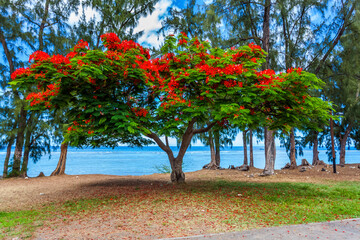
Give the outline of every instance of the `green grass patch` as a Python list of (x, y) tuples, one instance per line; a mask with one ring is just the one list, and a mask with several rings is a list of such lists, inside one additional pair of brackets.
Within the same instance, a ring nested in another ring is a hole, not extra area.
[(118, 193), (108, 192), (113, 196), (103, 196), (98, 198), (74, 200), (56, 204), (51, 204), (35, 211), (0, 212), (0, 228), (4, 236), (30, 236), (37, 227), (50, 222), (58, 224), (89, 217), (110, 217), (123, 220), (124, 226), (132, 226), (126, 231), (140, 232), (146, 230), (146, 225), (156, 236), (156, 232), (169, 232), (176, 236), (193, 233), (191, 230), (206, 226), (207, 230), (211, 229), (215, 232), (231, 231), (282, 225), (326, 221), (360, 217), (360, 182), (343, 182), (327, 184), (293, 183), (258, 183), (216, 181), (212, 182), (192, 182), (182, 185), (162, 184), (131, 186), (124, 186)]
[(40, 212), (33, 210), (26, 210), (28, 211), (5, 212), (0, 212), (0, 238), (4, 238), (6, 236), (10, 237), (13, 236), (18, 236), (24, 238), (32, 237), (30, 236), (36, 228), (41, 225), (40, 216)]

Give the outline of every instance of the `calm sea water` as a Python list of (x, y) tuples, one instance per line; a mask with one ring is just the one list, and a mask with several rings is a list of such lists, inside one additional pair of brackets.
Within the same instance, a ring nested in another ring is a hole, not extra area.
[[(66, 169), (66, 173), (71, 175), (84, 174), (100, 174), (123, 175), (142, 175), (151, 174), (159, 172), (158, 167), (164, 165), (169, 165), (167, 155), (158, 146), (149, 146), (141, 148), (119, 147), (114, 149), (108, 148), (100, 148), (96, 149), (88, 148), (83, 149), (69, 148)], [(199, 170), (210, 161), (210, 154), (209, 147), (194, 146), (189, 148), (184, 158), (184, 171), (186, 172)], [(42, 157), (36, 164), (31, 161), (29, 164), (28, 175), (33, 178), (43, 171), (46, 176), (50, 175), (57, 165), (60, 149), (58, 149), (52, 152), (50, 160), (48, 155)], [(240, 166), (243, 162), (243, 147), (234, 147), (232, 148), (226, 148), (221, 151), (221, 166), (226, 168), (230, 165)], [(284, 148), (277, 147), (277, 153), (275, 165), (275, 169), (279, 169), (289, 162), (289, 159)], [(264, 168), (264, 152), (263, 147), (254, 147), (254, 165), (258, 168)], [(360, 151), (352, 148), (346, 152), (346, 163), (360, 163)], [(301, 164), (301, 159), (306, 158), (310, 163), (312, 160), (312, 149), (305, 149), (303, 157), (298, 157), (297, 162)], [(5, 156), (5, 148), (0, 151), (0, 160), (1, 174)], [(326, 149), (320, 149), (319, 158), (327, 162)], [(173, 146), (173, 150), (176, 152), (177, 148)], [(339, 160), (339, 156), (337, 156), (337, 163)]]

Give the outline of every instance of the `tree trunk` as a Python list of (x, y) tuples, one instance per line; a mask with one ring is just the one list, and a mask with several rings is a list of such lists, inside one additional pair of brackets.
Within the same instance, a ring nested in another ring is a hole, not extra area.
[(6, 178), (8, 175), (8, 169), (9, 161), (11, 153), (11, 149), (12, 145), (14, 142), (14, 137), (11, 137), (8, 143), (7, 150), (4, 163), (3, 176), (3, 178)]
[(335, 148), (334, 137), (333, 120), (334, 119), (330, 118), (330, 127), (331, 143), (332, 158), (333, 166), (333, 173), (336, 173), (336, 163), (335, 159), (336, 161)]
[[(265, 129), (265, 167), (262, 175), (265, 176), (274, 174), (274, 166), (276, 154), (275, 146), (274, 131), (270, 130), (268, 130), (266, 126)], [(263, 36), (262, 38), (263, 42), (262, 47), (264, 51), (269, 52), (270, 47), (269, 42), (270, 44), (270, 16), (271, 4), (271, 0), (265, 0), (264, 10), (263, 25), (262, 29), (263, 31)], [(263, 69), (268, 69), (269, 67), (269, 55), (267, 55), (266, 60), (263, 66)]]
[(61, 150), (59, 160), (56, 169), (52, 172), (50, 176), (62, 175), (65, 174), (65, 170), (66, 162), (67, 157), (68, 143), (62, 143), (61, 146)]
[(274, 131), (272, 130), (268, 130), (266, 126), (265, 131), (265, 167), (262, 175), (264, 176), (273, 175), (274, 173), (274, 167), (276, 155), (275, 141), (274, 136)]
[(290, 169), (295, 169), (297, 166), (296, 160), (295, 147), (295, 137), (294, 128), (291, 128), (290, 133)]
[(175, 158), (171, 149), (168, 144), (165, 145), (159, 137), (154, 133), (147, 134), (146, 136), (154, 140), (162, 150), (166, 152), (168, 156), (172, 170), (170, 178), (173, 183), (181, 183), (185, 182), (185, 175), (182, 169), (183, 158), (194, 134), (204, 133), (210, 130), (217, 122), (210, 123), (207, 127), (199, 129), (193, 129), (196, 119), (194, 118), (189, 122), (186, 130), (182, 137), (182, 139), (179, 151), (178, 156)]
[[(270, 14), (271, 4), (271, 0), (265, 0), (264, 11), (263, 22), (263, 26), (262, 28), (263, 32), (263, 36), (262, 38), (263, 42), (262, 47), (265, 52), (269, 52), (270, 47), (269, 42), (270, 44)], [(267, 55), (266, 58), (266, 60), (263, 67), (265, 68), (263, 69), (268, 69), (269, 67), (269, 55)]]
[[(171, 181), (171, 182), (176, 183), (184, 183), (185, 181), (185, 175), (182, 169), (183, 157), (179, 156), (176, 156), (178, 157), (172, 159), (173, 164), (171, 164), (172, 170), (170, 177)], [(171, 159), (170, 160), (171, 162)]]
[(253, 139), (253, 134), (251, 128), (249, 134), (250, 135), (250, 139), (248, 140), (250, 140), (249, 144), (250, 152), (250, 167), (254, 167), (253, 151), (253, 141), (252, 137)]
[(37, 50), (43, 51), (44, 49), (44, 42), (43, 38), (44, 32), (46, 25), (48, 17), (49, 8), (50, 2), (50, 0), (46, 0), (44, 8), (44, 14), (42, 20), (42, 21), (39, 27), (39, 39), (38, 37), (39, 43), (39, 49)]
[(312, 165), (318, 165), (319, 161), (319, 158), (318, 153), (319, 155), (318, 148), (318, 132), (316, 131), (315, 133), (314, 131), (313, 147), (313, 158)]
[(215, 143), (215, 159), (216, 165), (220, 167), (220, 133), (221, 132), (217, 131), (214, 133)]
[(31, 148), (32, 143), (31, 142), (31, 138), (33, 129), (32, 129), (34, 113), (31, 113), (26, 125), (27, 125), (26, 131), (25, 134), (25, 147), (23, 156), (23, 160), (20, 172), (20, 176), (23, 177), (27, 177), (27, 171), (29, 156)]
[(349, 124), (346, 129), (345, 132), (345, 134), (341, 136), (341, 133), (340, 136), (340, 165), (343, 166), (345, 165), (345, 158), (346, 146), (347, 140), (352, 128), (351, 124)]
[(242, 164), (247, 165), (248, 165), (247, 150), (247, 146), (246, 135), (247, 131), (243, 131), (243, 141), (244, 157), (244, 163)]
[(214, 143), (212, 131), (209, 131), (209, 143), (211, 155), (211, 160), (209, 164), (207, 164), (207, 168), (210, 169), (217, 169), (218, 165), (216, 163), (216, 156)]
[[(8, 146), (7, 145), (7, 150), (4, 162), (3, 176), (4, 178), (8, 176), (8, 170), (9, 162), (11, 154), (11, 149), (15, 139), (15, 135), (13, 134), (12, 133), (9, 137)], [(18, 122), (18, 120), (15, 120), (14, 124), (12, 129), (16, 129)]]
[[(26, 138), (25, 145), (25, 147), (24, 152), (22, 164), (20, 172), (20, 176), (25, 178), (26, 176), (27, 178), (27, 173), (28, 163), (30, 151), (30, 144), (27, 140)], [(27, 138), (27, 136), (25, 137)]]
[(24, 108), (24, 106), (22, 106), (20, 110), (19, 126), (16, 138), (16, 144), (14, 154), (14, 158), (12, 171), (10, 175), (8, 176), (12, 177), (16, 177), (19, 176), (20, 172), (21, 161), (23, 148), (24, 142), (24, 136), (26, 125), (26, 118), (27, 112)]

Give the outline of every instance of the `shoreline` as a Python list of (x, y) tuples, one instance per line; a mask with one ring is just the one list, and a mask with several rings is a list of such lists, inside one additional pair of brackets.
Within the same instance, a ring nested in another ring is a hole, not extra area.
[[(0, 180), (0, 211), (29, 209), (44, 204), (65, 201), (82, 198), (91, 198), (95, 196), (112, 194), (114, 192), (119, 192), (123, 188), (153, 185), (164, 185), (171, 184), (169, 173), (160, 174), (156, 174), (136, 176), (132, 175), (124, 176), (99, 174), (67, 175), (29, 178), (18, 178), (4, 179)], [(299, 168), (294, 170), (276, 170), (274, 175), (264, 177), (260, 176), (262, 169), (251, 168), (250, 171), (245, 172), (237, 170), (206, 170), (206, 169), (185, 173), (186, 181), (188, 184), (210, 181), (248, 182), (261, 183), (277, 183), (281, 182), (292, 183), (305, 183), (330, 184), (336, 182), (343, 182), (350, 181), (360, 182), (360, 170), (357, 164), (350, 164), (337, 168), (339, 173), (335, 174), (331, 172), (332, 168), (328, 167), (325, 171), (321, 171), (322, 167), (318, 166), (309, 168), (304, 172), (300, 172)]]

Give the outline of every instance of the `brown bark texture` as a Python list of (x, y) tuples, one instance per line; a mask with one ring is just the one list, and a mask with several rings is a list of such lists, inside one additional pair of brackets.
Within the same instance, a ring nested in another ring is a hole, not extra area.
[(215, 159), (216, 165), (220, 167), (220, 135), (219, 131), (216, 131), (214, 135), (215, 141)]
[(16, 142), (14, 154), (13, 169), (12, 167), (11, 177), (15, 177), (19, 176), (20, 172), (21, 161), (23, 148), (24, 143), (24, 139), (26, 124), (26, 120), (27, 112), (24, 108), (24, 106), (22, 106), (20, 112), (20, 116), (19, 121), (18, 130), (16, 138)]
[(68, 143), (63, 143), (62, 142), (60, 150), (61, 149), (59, 160), (56, 169), (52, 172), (50, 176), (62, 175), (65, 174), (66, 161), (67, 157)]
[(344, 134), (341, 134), (340, 132), (340, 164), (341, 166), (345, 165), (345, 161), (346, 145), (348, 137), (351, 131), (352, 126), (349, 124), (346, 129)]
[(265, 167), (263, 173), (264, 176), (273, 175), (274, 173), (274, 167), (276, 155), (275, 141), (274, 136), (274, 131), (272, 130), (268, 130), (266, 127), (265, 129)]
[(248, 166), (253, 167), (254, 167), (253, 151), (253, 135), (252, 137), (253, 133), (251, 129), (250, 130), (249, 142), (250, 154), (250, 165)]
[(294, 128), (291, 128), (290, 133), (290, 169), (295, 169), (297, 167), (295, 151), (295, 137)]
[[(265, 126), (265, 167), (263, 173), (264, 176), (271, 175), (275, 174), (274, 173), (274, 165), (276, 154), (275, 146), (274, 131), (270, 130), (268, 130)], [(263, 39), (263, 44), (262, 48), (267, 52), (269, 52), (270, 46), (269, 47), (270, 33), (270, 16), (271, 4), (271, 0), (265, 0), (264, 11), (263, 24), (262, 31), (263, 29), (263, 34), (262, 41)], [(264, 69), (268, 69), (269, 67), (269, 59), (267, 55), (265, 63), (263, 67)]]
[(25, 146), (24, 151), (22, 164), (20, 172), (20, 176), (23, 177), (27, 177), (27, 170), (29, 158), (32, 142), (31, 143), (32, 131), (32, 127), (31, 127), (33, 124), (34, 113), (31, 113), (26, 125), (27, 125), (27, 127), (25, 133)]
[(189, 122), (186, 130), (182, 137), (182, 139), (179, 151), (177, 157), (175, 157), (169, 145), (168, 144), (164, 144), (157, 134), (153, 133), (147, 134), (146, 136), (154, 140), (162, 150), (166, 152), (168, 156), (172, 171), (170, 177), (171, 181), (174, 183), (181, 183), (185, 182), (185, 175), (182, 169), (183, 158), (194, 134), (203, 133), (208, 131), (214, 126), (216, 122), (208, 124), (208, 126), (204, 128), (198, 129), (194, 129), (193, 127), (196, 121), (195, 117)]
[(332, 154), (333, 168), (333, 173), (336, 173), (336, 165), (335, 158), (336, 160), (335, 150), (334, 135), (333, 120), (334, 119), (330, 118), (330, 127), (331, 143)]
[(6, 154), (4, 162), (3, 174), (3, 178), (6, 178), (8, 174), (8, 169), (9, 161), (11, 154), (11, 149), (12, 145), (14, 142), (14, 137), (11, 137), (11, 138), (8, 143)]
[(211, 158), (210, 163), (204, 166), (205, 167), (208, 169), (217, 169), (218, 167), (218, 165), (216, 163), (216, 155), (214, 142), (213, 135), (213, 134), (210, 130), (209, 133), (209, 144), (210, 150), (211, 156), (210, 154)]
[(313, 156), (312, 165), (318, 165), (319, 161), (318, 150), (318, 132), (316, 132), (314, 133), (313, 146)]
[(247, 147), (246, 134), (247, 131), (243, 131), (243, 141), (244, 157), (244, 161), (243, 165), (248, 165), (247, 151)]
[(44, 39), (43, 41), (44, 30), (45, 30), (48, 17), (49, 8), (50, 2), (50, 0), (47, 0), (45, 3), (44, 9), (44, 13), (41, 24), (40, 23), (39, 32), (39, 49), (37, 49), (43, 51), (44, 49)]

